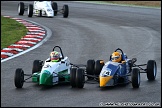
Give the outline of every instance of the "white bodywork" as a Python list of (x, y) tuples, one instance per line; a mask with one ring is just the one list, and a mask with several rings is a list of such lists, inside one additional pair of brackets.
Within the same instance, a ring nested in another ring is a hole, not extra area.
[[(56, 84), (58, 83), (58, 73), (64, 71), (64, 70), (68, 70), (67, 74), (70, 74), (70, 67), (71, 67), (69, 58), (67, 57), (65, 57), (65, 58), (58, 62), (46, 62), (47, 61), (49, 60), (46, 60), (45, 62), (43, 66), (40, 75), (41, 73), (46, 71), (47, 72), (51, 72), (48, 74), (53, 74), (54, 78), (53, 76), (53, 83)], [(65, 63), (62, 63), (63, 62)]]
[(53, 17), (54, 16), (54, 12), (51, 4), (51, 1), (44, 1), (38, 2), (40, 1), (34, 1), (33, 10), (33, 14), (35, 15), (39, 15), (40, 10), (42, 10), (42, 16)]

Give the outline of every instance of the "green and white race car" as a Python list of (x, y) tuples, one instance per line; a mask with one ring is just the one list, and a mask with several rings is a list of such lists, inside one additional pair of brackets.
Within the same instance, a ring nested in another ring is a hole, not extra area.
[[(32, 73), (33, 74), (24, 74), (24, 72), (22, 68), (17, 68), (15, 72), (14, 82), (16, 87), (18, 88), (22, 88), (25, 81), (26, 82), (28, 79), (32, 78), (32, 82), (38, 83), (40, 85), (46, 85), (50, 86), (55, 85), (60, 83), (69, 82), (70, 82), (70, 71), (72, 67), (77, 67), (76, 65), (72, 64), (67, 56), (65, 58), (64, 56), (61, 47), (57, 46), (56, 45), (53, 49), (54, 52), (56, 47), (57, 48), (60, 50), (61, 56), (60, 61), (58, 62), (51, 62), (50, 63), (49, 58), (43, 63), (43, 61), (39, 60), (34, 60), (33, 64)], [(23, 76), (28, 76), (28, 78), (24, 79), (26, 78)]]

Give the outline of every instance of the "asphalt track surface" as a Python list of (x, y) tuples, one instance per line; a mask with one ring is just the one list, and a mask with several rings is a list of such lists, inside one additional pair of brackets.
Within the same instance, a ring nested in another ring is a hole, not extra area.
[[(61, 1), (57, 1), (59, 8), (62, 8), (63, 4), (68, 4), (69, 8), (69, 18), (63, 18), (61, 14), (53, 18), (44, 18), (36, 17), (28, 18), (26, 11), (24, 16), (18, 16), (17, 9), (17, 4), (20, 2), (2, 1), (1, 4), (1, 15), (9, 15), (13, 17), (23, 18), (29, 20), (36, 22), (43, 25), (47, 27), (52, 30), (52, 35), (49, 40), (39, 47), (33, 50), (15, 58), (9, 60), (1, 63), (1, 106), (4, 107), (71, 107), (98, 107), (100, 102), (104, 103), (103, 107), (108, 102), (148, 102), (159, 103), (161, 107), (161, 9), (142, 8), (134, 7), (129, 7), (109, 5), (102, 5), (92, 4), (78, 3), (67, 1), (65, 2)], [(92, 84), (86, 83), (83, 89), (71, 88), (70, 84), (63, 84), (54, 86), (50, 88), (42, 87), (32, 83), (24, 83), (23, 89), (16, 89), (14, 85), (14, 75), (16, 68), (23, 68), (24, 72), (30, 74), (31, 72), (33, 60), (37, 59), (44, 60), (48, 58), (50, 52), (55, 45), (59, 45), (61, 46), (65, 56), (69, 57), (72, 63), (81, 64), (86, 64), (88, 59), (102, 59), (107, 62), (111, 53), (118, 47), (122, 49), (127, 54), (129, 58), (136, 57), (137, 59), (137, 64), (147, 63), (147, 61), (151, 59), (156, 60), (157, 66), (157, 75), (156, 80), (152, 82), (148, 81), (145, 73), (141, 74), (141, 83), (139, 89), (133, 89), (131, 84), (124, 86), (109, 87), (104, 89), (99, 88), (99, 83)], [(31, 2), (23, 2), (26, 3), (33, 3)]]

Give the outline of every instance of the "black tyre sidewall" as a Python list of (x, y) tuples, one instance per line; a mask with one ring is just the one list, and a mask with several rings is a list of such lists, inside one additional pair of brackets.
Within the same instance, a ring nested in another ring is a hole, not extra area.
[(70, 73), (70, 83), (72, 87), (76, 87), (76, 72), (77, 68), (71, 68)]
[(83, 88), (85, 80), (85, 79), (84, 76), (85, 78), (84, 74), (84, 70), (80, 68), (77, 68), (76, 73), (76, 86), (79, 88)]
[(53, 2), (52, 5), (52, 7), (54, 11), (54, 16), (58, 15), (57, 14), (58, 7), (56, 2)]
[[(94, 75), (94, 71), (95, 61), (93, 60), (88, 60), (87, 62), (86, 69), (87, 75)], [(88, 79), (94, 79), (91, 77), (87, 76)]]
[(63, 8), (64, 13), (63, 11), (63, 17), (66, 18), (68, 17), (69, 13), (69, 9), (68, 5), (64, 5)]
[(99, 62), (104, 60), (98, 60), (95, 62), (95, 66), (94, 71), (95, 75), (99, 76), (97, 75), (99, 75), (101, 71), (103, 66), (104, 66), (104, 63), (101, 63)]
[[(156, 62), (153, 60), (149, 60), (147, 63), (147, 76), (148, 80), (155, 80), (157, 72)], [(154, 68), (155, 70), (155, 76), (154, 73)]]
[(32, 73), (33, 75), (33, 73), (41, 71), (41, 67), (42, 68), (40, 64), (41, 60), (34, 60), (33, 64)]
[(20, 12), (17, 14), (22, 15), (24, 14), (24, 3), (22, 2), (21, 1), (18, 5), (18, 9), (20, 5)]
[[(133, 68), (132, 71), (131, 76), (132, 84), (133, 88), (139, 88), (140, 84), (140, 70), (137, 68)], [(139, 80), (139, 84), (138, 82)]]
[(15, 86), (18, 88), (22, 88), (24, 81), (24, 72), (21, 68), (17, 68), (19, 69), (16, 69), (14, 79)]
[(28, 8), (29, 10), (28, 17), (32, 17), (33, 15), (33, 5), (31, 4), (29, 4)]

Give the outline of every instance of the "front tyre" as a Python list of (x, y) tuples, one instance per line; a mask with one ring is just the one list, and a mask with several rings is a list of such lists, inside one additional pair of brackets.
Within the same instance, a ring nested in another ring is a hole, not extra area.
[(147, 63), (147, 76), (148, 80), (155, 80), (157, 72), (157, 68), (156, 61), (154, 60), (149, 60)]
[(68, 17), (69, 13), (69, 9), (68, 5), (64, 5), (63, 8), (63, 17), (66, 18)]
[(24, 13), (25, 7), (24, 9), (24, 4), (25, 3), (21, 2), (18, 4), (18, 13), (19, 15), (23, 15)]
[(28, 17), (32, 17), (33, 15), (33, 5), (31, 4), (29, 4), (28, 9)]
[(94, 78), (87, 75), (94, 75), (94, 71), (95, 61), (93, 60), (88, 60), (87, 63), (86, 68), (87, 78), (90, 79), (94, 79)]
[(95, 68), (94, 71), (95, 75), (99, 76), (97, 75), (99, 75), (101, 71), (103, 66), (104, 66), (104, 61), (102, 60), (97, 60), (95, 64)]
[(19, 69), (16, 69), (14, 79), (15, 86), (18, 88), (22, 88), (24, 81), (24, 72), (21, 68), (17, 68)]
[(77, 68), (76, 73), (76, 86), (79, 88), (83, 88), (85, 81), (85, 79), (84, 70), (80, 68)]
[(57, 15), (58, 7), (56, 2), (53, 2), (52, 5), (52, 7), (54, 11), (54, 16), (56, 16)]
[(139, 88), (140, 84), (140, 70), (137, 68), (133, 68), (131, 75), (132, 84), (133, 88)]
[(32, 73), (32, 74), (36, 72), (40, 72), (42, 68), (42, 61), (40, 60), (34, 60), (33, 64)]

